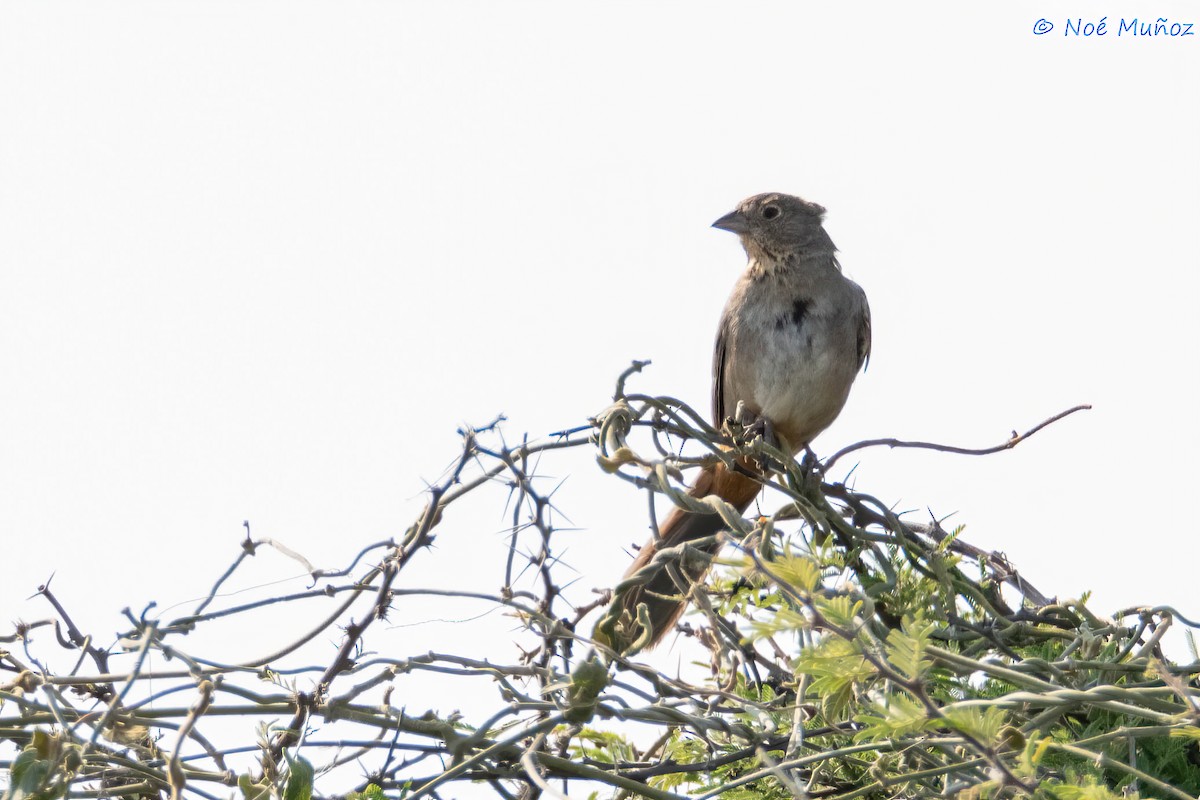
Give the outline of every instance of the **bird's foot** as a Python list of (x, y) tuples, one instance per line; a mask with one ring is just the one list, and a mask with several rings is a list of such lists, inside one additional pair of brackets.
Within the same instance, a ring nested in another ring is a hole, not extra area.
[[(760, 470), (764, 472), (779, 471), (785, 469), (786, 463), (779, 460), (778, 452), (783, 452), (783, 447), (772, 421), (764, 416), (757, 416), (743, 429), (744, 439), (747, 443), (754, 443), (761, 440), (761, 444), (755, 446), (756, 455), (755, 459)], [(764, 448), (770, 448), (778, 453), (767, 453)]]
[(761, 437), (765, 444), (775, 448), (779, 448), (779, 441), (773, 424), (767, 417), (759, 416), (754, 419), (744, 430), (746, 439), (752, 441), (757, 438)]

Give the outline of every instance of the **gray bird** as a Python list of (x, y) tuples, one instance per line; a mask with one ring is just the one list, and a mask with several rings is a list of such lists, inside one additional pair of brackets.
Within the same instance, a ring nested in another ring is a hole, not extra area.
[[(862, 288), (842, 274), (834, 244), (822, 226), (824, 207), (790, 195), (769, 192), (749, 198), (712, 225), (739, 235), (749, 261), (728, 299), (718, 327), (713, 364), (713, 421), (718, 428), (741, 405), (751, 418), (773, 433), (781, 448), (794, 456), (835, 420), (846, 402), (853, 381), (869, 357), (871, 342), (870, 310)], [(687, 599), (664, 568), (643, 586), (627, 591), (620, 603), (629, 616), (622, 616), (620, 643), (627, 644), (644, 633), (635, 621), (638, 603), (646, 603), (651, 627), (648, 647), (659, 643), (686, 609)], [(660, 527), (659, 538), (646, 543), (625, 575), (629, 577), (649, 564), (658, 550), (716, 534), (724, 527), (720, 515), (691, 513), (677, 508)], [(688, 493), (695, 498), (716, 494), (743, 513), (760, 491), (760, 481), (719, 464), (704, 469)], [(702, 580), (720, 543), (705, 547), (706, 557), (699, 563), (681, 564), (681, 573), (692, 583)]]

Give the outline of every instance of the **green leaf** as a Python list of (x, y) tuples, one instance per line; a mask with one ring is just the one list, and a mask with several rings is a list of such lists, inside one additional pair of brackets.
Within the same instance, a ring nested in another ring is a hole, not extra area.
[(248, 774), (243, 774), (238, 777), (238, 787), (242, 794), (244, 800), (268, 800), (271, 795), (271, 787), (269, 783), (254, 783)]
[(1064, 784), (1044, 786), (1052, 796), (1060, 800), (1126, 800), (1123, 795), (1115, 793), (1105, 787), (1089, 781), (1086, 785), (1064, 785)]
[(567, 694), (567, 708), (564, 713), (564, 717), (568, 722), (581, 723), (589, 721), (594, 714), (599, 696), (608, 685), (608, 669), (597, 657), (579, 663), (572, 673)]
[(1000, 734), (1006, 723), (1006, 711), (999, 706), (983, 708), (976, 706), (961, 708), (945, 708), (942, 712), (948, 722), (955, 729), (985, 743), (999, 742)]
[(42, 793), (54, 763), (39, 758), (36, 746), (31, 745), (23, 750), (14, 761), (10, 773), (10, 781), (8, 790), (4, 796), (4, 800), (41, 800), (50, 796)]
[(1200, 741), (1200, 727), (1192, 726), (1187, 726), (1172, 730), (1169, 735), (1172, 737), (1179, 737), (1188, 738), (1194, 741)]
[(585, 727), (577, 735), (572, 749), (577, 757), (593, 759), (605, 763), (615, 763), (633, 758), (636, 749), (621, 734), (610, 731), (604, 731)]
[(308, 760), (301, 756), (292, 757), (288, 755), (288, 760), (290, 768), (284, 795), (284, 800), (311, 800), (313, 787), (314, 773), (313, 765)]
[(903, 630), (890, 630), (887, 640), (889, 651), (889, 661), (909, 680), (920, 680), (932, 664), (925, 656), (930, 637), (936, 626), (932, 623), (908, 618), (903, 622)]
[(885, 697), (883, 701), (873, 704), (874, 714), (858, 714), (855, 719), (866, 727), (854, 735), (854, 742), (900, 737), (936, 726), (936, 721), (929, 719), (927, 711), (923, 704), (905, 694), (895, 693)]
[(817, 600), (815, 604), (818, 610), (827, 621), (843, 629), (853, 631), (857, 630), (859, 626), (859, 616), (862, 606), (862, 601), (853, 599), (845, 594), (830, 598)]
[(796, 673), (809, 675), (812, 679), (808, 687), (809, 696), (819, 698), (827, 713), (839, 716), (853, 701), (857, 687), (874, 678), (877, 674), (875, 668), (861, 654), (854, 643), (837, 637), (827, 637), (815, 646), (802, 651), (797, 661)]
[[(381, 787), (375, 784), (370, 784), (361, 792), (351, 792), (346, 796), (346, 800), (386, 800), (386, 795)], [(409, 784), (405, 783), (405, 790)]]
[(821, 579), (821, 568), (812, 558), (792, 556), (789, 551), (770, 562), (770, 570), (779, 581), (795, 588), (806, 594), (812, 592), (817, 586)]
[(770, 618), (763, 620), (752, 620), (751, 622), (754, 638), (759, 639), (774, 635), (781, 632), (791, 632), (799, 630), (808, 630), (812, 628), (812, 624), (808, 617), (802, 612), (792, 608), (781, 607)]

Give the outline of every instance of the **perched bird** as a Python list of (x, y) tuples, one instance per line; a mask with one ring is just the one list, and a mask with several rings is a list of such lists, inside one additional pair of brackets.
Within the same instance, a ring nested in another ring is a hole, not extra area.
[[(760, 424), (775, 437), (781, 449), (795, 455), (836, 419), (846, 402), (853, 381), (868, 359), (871, 345), (870, 310), (862, 288), (842, 274), (835, 247), (822, 224), (825, 208), (789, 194), (769, 193), (752, 196), (712, 226), (738, 234), (749, 261), (728, 299), (718, 327), (713, 364), (712, 413), (717, 428), (739, 407), (751, 417), (737, 422)], [(636, 621), (638, 603), (646, 603), (651, 629), (647, 646), (654, 646), (666, 636), (687, 606), (686, 598), (664, 567), (643, 586), (635, 586), (620, 597), (624, 644), (645, 635)], [(694, 513), (677, 508), (660, 527), (659, 537), (644, 545), (626, 574), (627, 578), (648, 565), (659, 550), (713, 535), (725, 527), (719, 515)], [(757, 479), (719, 464), (704, 469), (688, 492), (697, 499), (714, 493), (743, 513), (757, 495), (761, 485)], [(703, 563), (681, 564), (680, 572), (692, 583), (702, 580), (720, 544), (706, 545)]]

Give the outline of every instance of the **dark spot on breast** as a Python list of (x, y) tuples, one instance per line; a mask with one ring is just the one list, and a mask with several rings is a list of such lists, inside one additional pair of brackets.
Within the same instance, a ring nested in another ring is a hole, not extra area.
[(807, 312), (809, 304), (807, 300), (802, 298), (794, 301), (791, 311), (780, 315), (776, 321), (776, 328), (782, 330), (790, 326), (799, 329), (803, 326), (803, 322)]

